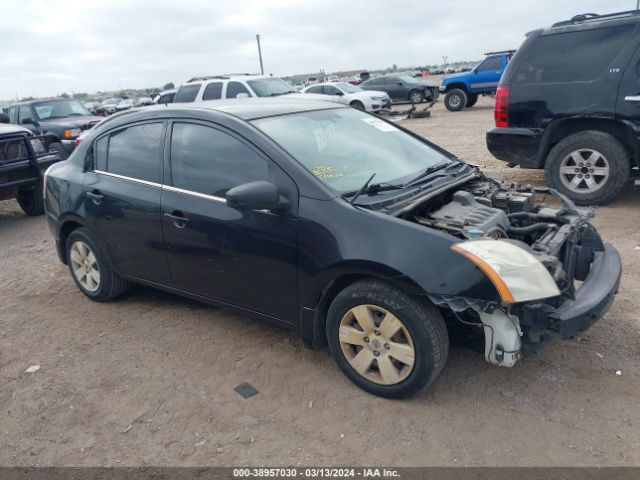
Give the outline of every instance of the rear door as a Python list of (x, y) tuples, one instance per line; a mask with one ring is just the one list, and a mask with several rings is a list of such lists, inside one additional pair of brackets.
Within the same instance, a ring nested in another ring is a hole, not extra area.
[[(610, 67), (610, 70), (620, 69), (622, 77), (619, 87), (616, 105), (615, 116), (617, 119), (626, 120), (640, 126), (640, 47), (633, 52), (629, 52), (627, 56), (620, 56), (620, 62)], [(640, 28), (633, 32), (633, 37), (628, 43), (636, 46), (640, 44)], [(623, 63), (623, 58), (630, 58), (629, 62)]]
[(520, 51), (513, 58), (514, 64), (507, 69), (508, 76), (503, 83), (510, 85), (509, 110), (509, 122), (511, 127), (546, 127), (551, 118), (579, 116), (598, 116), (612, 119), (616, 103), (616, 96), (626, 61), (637, 48), (637, 42), (630, 41), (634, 33), (635, 25), (626, 25), (594, 28), (593, 26), (567, 27), (559, 31), (553, 29), (527, 40)]
[(108, 256), (116, 272), (165, 285), (169, 284), (169, 271), (164, 246), (160, 208), (161, 187), (163, 170), (162, 152), (165, 124), (160, 120), (129, 125), (99, 137), (93, 144), (93, 166), (85, 177), (83, 200), (87, 219), (92, 229)]
[[(297, 323), (297, 209), (298, 195), (295, 183), (275, 164), (252, 146), (231, 132), (207, 123), (181, 121), (172, 123), (170, 141), (170, 175), (165, 176), (162, 199), (164, 233), (173, 285), (179, 289), (259, 312), (292, 323)], [(290, 208), (282, 212), (236, 209), (227, 206), (225, 199), (226, 190), (255, 180), (267, 180), (277, 185), (280, 191), (291, 203)]]

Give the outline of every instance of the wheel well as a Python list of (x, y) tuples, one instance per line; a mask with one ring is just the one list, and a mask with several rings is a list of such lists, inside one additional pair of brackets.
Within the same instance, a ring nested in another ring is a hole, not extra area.
[(59, 233), (60, 255), (63, 263), (67, 264), (68, 259), (66, 257), (66, 243), (69, 236), (74, 230), (83, 226), (77, 222), (73, 221), (66, 221), (62, 226)]
[(634, 159), (636, 164), (638, 164), (638, 152), (637, 141), (632, 129), (627, 125), (621, 122), (613, 120), (589, 118), (583, 118), (579, 119), (569, 119), (561, 121), (551, 128), (547, 129), (546, 139), (542, 143), (542, 150), (539, 154), (539, 158), (542, 160), (541, 164), (544, 164), (547, 156), (551, 149), (560, 141), (570, 135), (586, 130), (598, 130), (609, 134), (621, 142), (629, 154), (629, 158)]
[(460, 89), (468, 93), (468, 90), (465, 84), (463, 83), (455, 83), (451, 84), (448, 84), (446, 87), (446, 93), (453, 89)]

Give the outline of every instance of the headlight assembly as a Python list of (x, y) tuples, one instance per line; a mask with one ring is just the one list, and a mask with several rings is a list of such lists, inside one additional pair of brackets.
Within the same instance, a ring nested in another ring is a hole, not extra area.
[(516, 303), (547, 298), (561, 295), (557, 284), (542, 263), (526, 250), (506, 241), (500, 240), (474, 240), (454, 244), (451, 249), (462, 254), (483, 271), (495, 286), (503, 302), (508, 303)]

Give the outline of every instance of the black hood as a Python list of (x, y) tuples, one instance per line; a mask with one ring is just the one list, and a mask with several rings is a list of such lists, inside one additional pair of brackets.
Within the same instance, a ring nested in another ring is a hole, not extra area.
[(76, 116), (60, 118), (45, 119), (40, 121), (40, 129), (46, 129), (50, 128), (55, 129), (66, 129), (79, 128), (83, 131), (92, 127), (103, 119), (103, 117), (88, 115), (86, 116)]

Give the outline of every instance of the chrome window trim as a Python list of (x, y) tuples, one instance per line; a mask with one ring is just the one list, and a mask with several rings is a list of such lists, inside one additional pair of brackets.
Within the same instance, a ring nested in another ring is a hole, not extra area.
[(130, 181), (150, 186), (160, 188), (163, 186), (158, 183), (148, 181), (135, 178), (122, 175), (104, 171), (100, 170), (95, 170), (94, 168), (93, 172), (99, 174)]
[(198, 192), (187, 190), (172, 186), (167, 185), (163, 185), (162, 188), (171, 191), (184, 194), (206, 199), (212, 200), (217, 202), (226, 203), (226, 199), (224, 198), (211, 195), (203, 194)]

